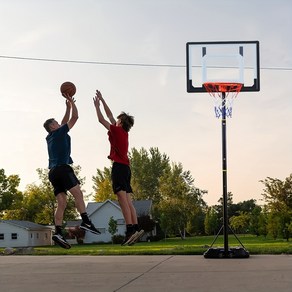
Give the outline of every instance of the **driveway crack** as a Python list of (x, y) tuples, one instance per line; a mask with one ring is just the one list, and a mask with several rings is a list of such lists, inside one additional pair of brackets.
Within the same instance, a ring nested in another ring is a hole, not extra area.
[(172, 258), (174, 256), (170, 256), (166, 258), (159, 262), (155, 265), (150, 268), (145, 272), (144, 272), (130, 280), (126, 283), (118, 288), (118, 289), (112, 291), (115, 292), (116, 292), (120, 290), (128, 285), (133, 282), (140, 278), (144, 275), (148, 273), (154, 269), (155, 268)]

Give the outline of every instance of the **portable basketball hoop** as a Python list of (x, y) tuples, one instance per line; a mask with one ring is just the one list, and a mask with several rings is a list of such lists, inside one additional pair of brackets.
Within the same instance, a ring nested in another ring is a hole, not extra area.
[(218, 118), (222, 117), (222, 116), (231, 118), (232, 116), (233, 101), (237, 96), (241, 89), (243, 85), (242, 83), (237, 83), (217, 82), (206, 82), (203, 84), (207, 92), (213, 97), (214, 101), (214, 108), (216, 117)]
[[(203, 255), (207, 258), (219, 258), (223, 257), (230, 258), (230, 257), (243, 258), (249, 257), (249, 253), (245, 248), (242, 243), (233, 231), (228, 225), (227, 198), (227, 160), (226, 137), (226, 117), (232, 118), (232, 112), (233, 102), (236, 97), (240, 91), (243, 85), (242, 83), (234, 82), (205, 82), (203, 85), (208, 93), (214, 98), (214, 104), (215, 114), (217, 118), (221, 117), (222, 125), (222, 160), (223, 182), (223, 224), (216, 236), (210, 247)], [(229, 248), (228, 243), (228, 236), (229, 230), (231, 231), (238, 241), (242, 247), (238, 248)], [(224, 248), (211, 248), (217, 239), (223, 229), (224, 241)]]
[[(232, 117), (233, 102), (237, 96), (239, 92), (251, 92), (260, 90), (259, 41), (224, 41), (222, 42), (193, 42), (187, 43), (186, 49), (187, 65), (187, 92), (196, 93), (203, 93), (207, 92), (214, 98), (215, 117), (221, 118), (222, 132), (222, 167), (223, 189), (223, 224), (212, 243), (210, 247), (204, 254), (204, 258), (249, 258), (249, 253), (228, 224), (227, 197), (228, 192), (227, 187), (227, 158), (226, 135), (226, 117)], [(228, 235), (231, 231), (242, 247), (230, 248), (228, 244)], [(224, 247), (213, 248), (213, 245), (217, 239), (222, 230), (223, 231), (224, 241)]]

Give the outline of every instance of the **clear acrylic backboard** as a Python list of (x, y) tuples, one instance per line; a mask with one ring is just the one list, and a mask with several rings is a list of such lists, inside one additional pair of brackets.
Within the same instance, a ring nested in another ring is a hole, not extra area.
[(218, 42), (188, 42), (186, 45), (187, 69), (187, 92), (207, 92), (204, 84), (216, 82), (229, 83), (242, 83), (241, 92), (248, 91), (260, 91), (260, 76), (259, 53), (259, 41), (220, 41)]

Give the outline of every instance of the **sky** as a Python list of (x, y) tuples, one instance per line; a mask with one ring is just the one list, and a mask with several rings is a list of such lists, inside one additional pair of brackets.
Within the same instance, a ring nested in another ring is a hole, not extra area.
[[(77, 86), (76, 101), (79, 112), (79, 120), (70, 132), (74, 164), (82, 166), (81, 176), (86, 178), (84, 189), (87, 195), (92, 194), (92, 176), (96, 175), (96, 170), (111, 166), (108, 159), (109, 147), (106, 130), (98, 123), (92, 100), (96, 89), (100, 90), (115, 116), (124, 111), (135, 117), (135, 124), (130, 133), (130, 149), (158, 147), (160, 152), (167, 154), (173, 163), (182, 163), (184, 170), (189, 170), (193, 176), (195, 186), (209, 192), (202, 198), (210, 205), (216, 204), (222, 195), (222, 152), (221, 121), (214, 116), (213, 99), (206, 93), (188, 93), (186, 89), (186, 43), (208, 41), (260, 41), (261, 88), (260, 92), (241, 92), (233, 104), (233, 117), (227, 120), (227, 190), (233, 194), (234, 203), (254, 199), (261, 205), (264, 186), (261, 181), (268, 177), (284, 180), (292, 171), (292, 137), (291, 133), (292, 101), (291, 97), (292, 85), (292, 31), (292, 0), (228, 0), (25, 0), (0, 0), (0, 130), (1, 134), (0, 153), (0, 168), (4, 169), (6, 175), (18, 174), (21, 180), (20, 190), (24, 191), (27, 185), (39, 182), (36, 169), (48, 167), (48, 159), (43, 122), (49, 118), (54, 118), (60, 122), (65, 112), (65, 101), (58, 89), (64, 81), (72, 81)], [(16, 57), (52, 60), (48, 61), (9, 58)], [(85, 62), (60, 62), (56, 60)]]

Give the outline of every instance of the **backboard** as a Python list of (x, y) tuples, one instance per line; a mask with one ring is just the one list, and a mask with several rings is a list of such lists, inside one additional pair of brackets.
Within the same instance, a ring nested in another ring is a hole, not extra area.
[(259, 53), (259, 41), (220, 41), (218, 42), (189, 42), (186, 44), (187, 70), (187, 92), (207, 92), (204, 83), (214, 82), (231, 83), (241, 83), (242, 85), (241, 92), (248, 91), (260, 91), (260, 76)]

